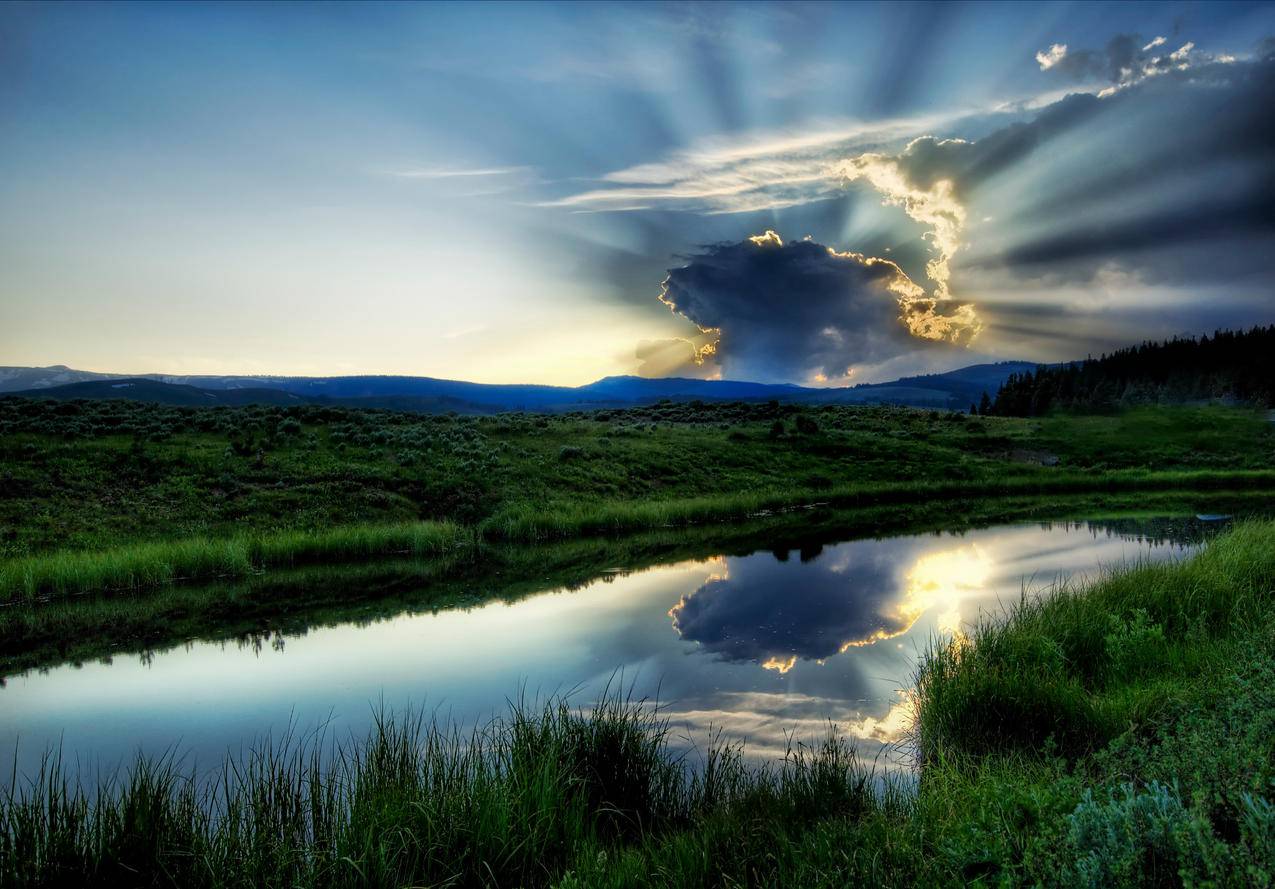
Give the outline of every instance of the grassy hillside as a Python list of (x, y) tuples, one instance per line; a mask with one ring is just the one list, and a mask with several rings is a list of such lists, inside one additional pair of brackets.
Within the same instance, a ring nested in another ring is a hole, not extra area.
[(346, 745), (328, 768), (305, 743), (260, 750), (226, 766), (234, 780), (197, 784), (170, 761), (142, 763), (119, 781), (90, 793), (49, 763), (43, 775), (0, 796), (0, 882), (5, 885), (356, 886), (405, 885), (582, 886), (1269, 886), (1275, 857), (1275, 523), (1239, 525), (1189, 562), (1122, 570), (1088, 587), (1070, 589), (934, 648), (921, 667), (914, 734), (922, 754), (917, 782), (879, 782), (835, 735), (817, 749), (795, 748), (781, 764), (759, 769), (724, 742), (713, 743), (698, 757), (682, 759), (669, 744), (671, 728), (650, 707), (614, 696), (583, 713), (563, 704), (515, 707), (509, 716), (469, 737), (404, 714), (383, 719), (364, 743)]

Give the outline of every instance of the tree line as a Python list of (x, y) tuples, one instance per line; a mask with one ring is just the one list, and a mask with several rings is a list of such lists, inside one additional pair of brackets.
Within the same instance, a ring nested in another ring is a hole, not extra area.
[(1179, 338), (1129, 347), (1101, 357), (1059, 365), (1041, 366), (1035, 370), (1010, 375), (993, 398), (986, 392), (978, 405), (971, 405), (971, 413), (1001, 416), (1037, 416), (1056, 410), (1099, 412), (1146, 404), (1175, 404), (1198, 401), (1224, 401), (1275, 406), (1275, 324), (1243, 331), (1220, 331), (1197, 338)]

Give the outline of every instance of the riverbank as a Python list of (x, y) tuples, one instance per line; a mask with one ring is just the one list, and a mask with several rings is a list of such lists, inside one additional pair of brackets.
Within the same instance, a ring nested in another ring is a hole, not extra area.
[(839, 885), (951, 885), (955, 883), (1131, 886), (1212, 882), (1261, 886), (1272, 858), (1275, 817), (1270, 802), (1275, 731), (1275, 522), (1238, 525), (1186, 562), (1122, 569), (1096, 583), (1018, 608), (1004, 623), (983, 625), (931, 651), (921, 666), (914, 735), (924, 755), (915, 787), (879, 783), (839, 740), (761, 770), (719, 743), (692, 763), (678, 759), (659, 714), (614, 695), (596, 712), (526, 705), (471, 739), (404, 716), (383, 720), (366, 743), (349, 746), (334, 772), (320, 770), (312, 745), (277, 746), (238, 761), (234, 781), (196, 787), (173, 762), (144, 766), (89, 801), (52, 766), (35, 786), (22, 785), (0, 802), (0, 881), (7, 885), (158, 883), (188, 885), (388, 885), (419, 884), (570, 886)]
[[(587, 536), (528, 545), (482, 540), (458, 528), (435, 528), (435, 535), (349, 536), (346, 540), (393, 540), (403, 547), (392, 554), (333, 563), (327, 557), (332, 550), (317, 548), (318, 561), (292, 560), (270, 568), (242, 567), (227, 576), (200, 582), (170, 582), (139, 590), (123, 589), (18, 601), (0, 609), (0, 678), (30, 669), (130, 654), (153, 653), (191, 640), (232, 640), (301, 632), (314, 627), (390, 618), (398, 615), (473, 606), (492, 600), (508, 602), (553, 589), (573, 589), (598, 579), (674, 562), (765, 551), (813, 553), (846, 540), (944, 531), (950, 533), (1013, 522), (1109, 519), (1109, 525), (1155, 536), (1165, 532), (1180, 540), (1183, 529), (1160, 529), (1165, 516), (1192, 516), (1205, 496), (1211, 509), (1241, 515), (1259, 512), (1268, 500), (1262, 493), (1139, 493), (1124, 495), (1101, 493), (1044, 499), (1037, 497), (949, 500), (837, 510), (826, 506), (767, 514), (728, 523), (659, 528), (632, 534)], [(253, 564), (242, 557), (230, 567)]]
[(1107, 494), (1106, 509), (1118, 508), (1121, 502), (1145, 504), (1147, 495), (1182, 499), (1190, 493), (1205, 494), (1214, 502), (1243, 502), (1275, 493), (1275, 470), (1149, 472), (1142, 469), (1091, 473), (1056, 473), (1046, 477), (988, 479), (975, 482), (914, 482), (837, 486), (816, 492), (805, 490), (746, 492), (713, 497), (616, 504), (573, 503), (548, 509), (525, 505), (509, 509), (473, 527), (441, 521), (349, 525), (322, 529), (246, 532), (227, 538), (194, 538), (136, 543), (96, 550), (57, 550), (0, 561), (0, 602), (31, 602), (92, 593), (128, 592), (185, 581), (242, 577), (268, 570), (311, 564), (334, 564), (394, 556), (449, 558), (489, 543), (534, 543), (592, 536), (628, 534), (661, 529), (746, 522), (797, 510), (868, 510), (890, 505), (906, 517), (935, 503), (966, 504), (982, 501), (990, 505), (972, 511), (995, 515), (997, 502), (1004, 501), (1006, 516), (1020, 511), (1025, 500), (1040, 514), (1065, 515), (1072, 502), (1086, 494)]

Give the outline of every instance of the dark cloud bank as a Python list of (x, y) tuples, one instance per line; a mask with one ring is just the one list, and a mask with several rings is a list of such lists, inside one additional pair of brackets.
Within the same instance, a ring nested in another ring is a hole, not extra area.
[[(813, 241), (784, 242), (772, 232), (734, 244), (714, 245), (689, 258), (686, 265), (669, 271), (661, 299), (672, 309), (695, 323), (716, 348), (698, 356), (729, 377), (762, 380), (803, 380), (818, 376), (831, 380), (844, 377), (855, 364), (882, 362), (913, 350), (920, 342), (957, 343), (969, 337), (975, 322), (958, 303), (932, 300), (895, 264), (887, 260), (834, 251)], [(679, 351), (675, 342), (658, 345), (674, 356)], [(688, 346), (681, 355), (695, 358)]]
[[(1071, 305), (1041, 305), (1033, 322), (1012, 313), (999, 319), (979, 306), (979, 294), (962, 285), (982, 271), (996, 270), (1012, 279), (1084, 286), (1113, 263), (1146, 284), (1181, 288), (1198, 284), (1203, 293), (1275, 281), (1275, 57), (1268, 43), (1250, 60), (1225, 60), (1188, 52), (1170, 62), (1134, 37), (1117, 38), (1102, 52), (1072, 52), (1044, 74), (1079, 80), (1101, 78), (1113, 84), (1104, 94), (1075, 93), (1019, 121), (972, 141), (922, 137), (896, 155), (862, 155), (846, 163), (899, 174), (893, 201), (919, 222), (941, 196), (943, 220), (960, 237), (962, 256), (950, 245), (952, 300), (934, 300), (933, 292), (947, 292), (947, 281), (912, 273), (936, 289), (928, 294), (893, 262), (834, 251), (814, 242), (757, 238), (705, 248), (669, 273), (661, 299), (704, 331), (698, 339), (645, 344), (646, 373), (695, 372), (765, 380), (844, 379), (848, 368), (879, 363), (918, 350), (968, 343), (980, 324), (966, 300), (993, 326), (1030, 323), (1038, 334), (1072, 313)], [(993, 230), (964, 231), (964, 209), (1016, 177), (1031, 185), (1020, 194), (1013, 190)], [(1134, 319), (1154, 307), (1129, 305), (1122, 308)], [(930, 318), (930, 332), (914, 324), (921, 316)], [(1200, 325), (1200, 311), (1183, 315)]]

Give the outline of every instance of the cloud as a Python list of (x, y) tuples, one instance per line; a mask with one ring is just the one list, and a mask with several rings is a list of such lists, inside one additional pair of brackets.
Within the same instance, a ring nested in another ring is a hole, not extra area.
[(1067, 53), (1067, 44), (1052, 44), (1047, 51), (1040, 51), (1036, 53), (1035, 57), (1042, 71), (1052, 68), (1065, 58)]
[[(608, 174), (593, 187), (557, 202), (573, 209), (644, 207), (673, 212), (637, 215), (702, 242), (705, 228), (724, 244), (689, 257), (688, 270), (673, 270), (664, 302), (721, 340), (718, 352), (680, 365), (699, 373), (843, 381), (846, 368), (901, 359), (921, 344), (898, 320), (908, 305), (922, 310), (919, 333), (935, 340), (963, 342), (982, 326), (987, 332), (979, 347), (1003, 358), (1034, 354), (1050, 336), (1063, 342), (1062, 319), (1091, 343), (1066, 341), (1067, 356), (1108, 347), (1110, 337), (1100, 332), (1119, 318), (1145, 320), (1158, 304), (1210, 330), (1207, 311), (1188, 312), (1184, 294), (1220, 307), (1220, 297), (1236, 308), (1217, 311), (1218, 322), (1253, 324), (1268, 320), (1255, 312), (1275, 274), (1275, 41), (1262, 41), (1250, 56), (1210, 55), (1185, 37), (1116, 35), (1100, 51), (1053, 43), (1041, 51), (1042, 78), (1064, 85), (1041, 103), (1014, 103), (994, 112), (848, 125), (702, 144)], [(763, 227), (813, 233), (860, 260), (840, 262), (824, 248), (827, 278), (838, 286), (811, 287), (800, 265), (763, 274), (731, 271), (746, 267), (743, 246), (763, 246), (735, 238)], [(1137, 276), (1140, 287), (1113, 293), (1099, 308), (1075, 296), (1113, 263)], [(903, 299), (893, 314), (881, 296), (890, 290), (869, 257), (888, 257), (924, 303)], [(1039, 302), (1053, 311), (1033, 323), (1011, 313), (1009, 307)], [(1133, 320), (1122, 321), (1111, 336), (1138, 339)], [(733, 224), (721, 215), (746, 211), (768, 211)], [(876, 200), (893, 209), (880, 213), (862, 200)], [(1032, 338), (1011, 334), (1035, 323)], [(748, 361), (746, 345), (766, 357)]]
[(962, 140), (944, 140), (922, 139), (911, 142), (900, 157), (892, 157), (874, 153), (864, 154), (838, 164), (835, 170), (849, 183), (861, 179), (869, 183), (884, 196), (886, 203), (902, 207), (907, 215), (927, 228), (926, 237), (938, 255), (926, 265), (927, 276), (935, 283), (935, 296), (940, 299), (949, 298), (950, 261), (959, 246), (959, 237), (965, 223), (965, 209), (956, 198), (953, 181), (949, 178), (928, 177), (922, 184), (909, 168), (916, 154), (943, 150), (950, 145), (959, 148), (967, 144)]
[[(910, 620), (894, 613), (893, 603), (900, 591), (896, 565), (887, 554), (854, 551), (855, 562), (844, 571), (835, 571), (829, 559), (818, 557), (796, 569), (767, 554), (728, 559), (726, 576), (712, 579), (684, 597), (668, 612), (679, 635), (730, 661), (751, 662), (784, 673), (799, 660), (822, 660), (835, 655), (851, 644), (905, 630)], [(800, 585), (792, 586), (793, 570), (799, 570)]]
[(390, 171), (388, 174), (399, 178), (414, 179), (443, 179), (477, 177), (491, 177), (506, 176), (525, 172), (528, 168), (524, 166), (515, 166), (511, 167), (451, 168), (409, 168)]
[(630, 212), (658, 208), (724, 214), (780, 209), (836, 197), (841, 193), (839, 178), (832, 173), (832, 164), (857, 148), (894, 143), (951, 120), (952, 114), (871, 123), (845, 122), (826, 123), (804, 131), (764, 133), (743, 138), (707, 140), (655, 162), (640, 164), (606, 174), (592, 188), (540, 203), (544, 206), (580, 211)]
[(1186, 41), (1167, 54), (1160, 49), (1168, 44), (1165, 36), (1157, 36), (1145, 43), (1137, 34), (1122, 34), (1112, 37), (1103, 49), (1070, 52), (1066, 44), (1052, 44), (1049, 49), (1035, 53), (1040, 69), (1076, 83), (1106, 82), (1114, 85), (1108, 91), (1113, 91), (1174, 70), (1183, 71), (1198, 65), (1234, 61), (1233, 56), (1218, 56), (1197, 51), (1194, 42)]
[(634, 354), (640, 363), (637, 372), (639, 376), (653, 378), (678, 377), (711, 378), (718, 376), (717, 364), (712, 360), (716, 349), (716, 330), (695, 338), (673, 338), (657, 340), (644, 340), (638, 343)]
[(777, 233), (770, 231), (739, 242), (713, 245), (688, 258), (685, 266), (670, 269), (659, 297), (670, 309), (693, 322), (712, 347), (696, 351), (695, 363), (712, 362), (725, 376), (761, 380), (843, 380), (860, 364), (886, 361), (925, 345), (965, 345), (979, 332), (979, 322), (971, 306), (929, 296), (890, 260), (837, 251), (809, 240), (785, 243)]

